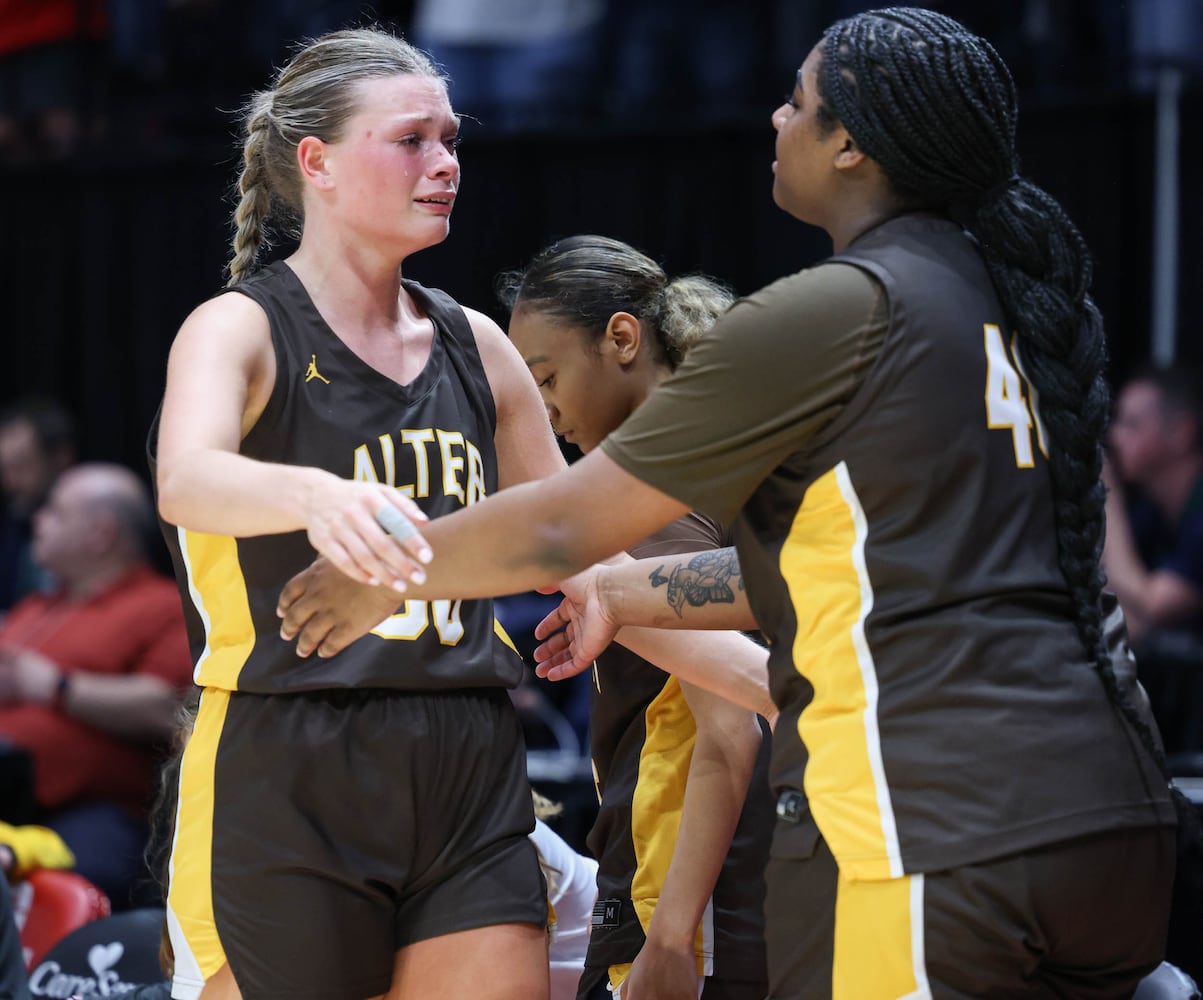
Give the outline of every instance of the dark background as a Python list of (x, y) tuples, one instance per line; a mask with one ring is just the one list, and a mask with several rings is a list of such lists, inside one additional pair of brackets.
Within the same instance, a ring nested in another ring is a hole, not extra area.
[[(78, 147), (53, 155), (0, 153), (0, 285), (4, 306), (0, 344), (0, 407), (24, 393), (47, 393), (64, 401), (78, 417), (81, 459), (122, 461), (146, 475), (145, 436), (160, 399), (171, 338), (188, 311), (222, 287), (231, 231), (228, 222), (241, 147), (236, 112), (253, 90), (265, 87), (295, 40), (335, 26), (378, 22), (408, 32), (421, 0), (77, 0), (140, 15), (108, 37), (79, 37), (76, 101), (85, 129)], [(768, 120), (823, 25), (868, 4), (846, 0), (609, 0), (589, 83), (571, 100), (549, 90), (556, 120), (482, 112), (453, 92), (457, 110), (467, 116), (461, 153), (463, 180), (449, 241), (406, 262), (404, 272), (504, 321), (491, 289), (497, 272), (522, 265), (551, 239), (588, 230), (624, 239), (660, 260), (670, 273), (705, 271), (745, 292), (818, 261), (830, 251), (826, 236), (783, 215), (770, 197), (774, 134)], [(1191, 295), (1203, 285), (1203, 195), (1199, 165), (1203, 142), (1203, 0), (949, 0), (924, 4), (958, 17), (993, 42), (1011, 67), (1022, 95), (1018, 144), (1023, 174), (1058, 197), (1084, 234), (1096, 260), (1093, 293), (1107, 322), (1113, 384), (1149, 356), (1156, 106), (1152, 81), (1160, 60), (1143, 40), (1190, 8), (1198, 34), (1164, 32), (1182, 70), (1177, 347), (1181, 360), (1203, 366)], [(693, 30), (704, 15), (727, 15), (735, 8), (744, 16), (744, 34), (708, 39), (711, 49), (699, 61), (712, 71), (738, 65), (737, 89), (706, 100), (684, 70), (703, 35)], [(539, 784), (568, 807), (560, 831), (580, 850), (595, 802), (589, 777), (574, 773)], [(640, 107), (623, 85), (642, 78), (618, 57), (657, 23), (670, 29), (668, 40), (643, 38), (644, 69), (667, 80), (656, 100)], [(580, 730), (580, 684), (558, 686), (558, 705)]]
[[(81, 93), (82, 103), (99, 109), (104, 131), (70, 158), (0, 161), (0, 273), (5, 303), (0, 404), (28, 391), (46, 391), (66, 401), (80, 418), (81, 457), (118, 460), (143, 469), (145, 435), (161, 394), (167, 353), (174, 332), (189, 310), (222, 286), (239, 144), (235, 112), (251, 89), (264, 86), (291, 42), (285, 17), (269, 48), (244, 44), (234, 6), (213, 1), (182, 8), (166, 27), (167, 70), (135, 72), (97, 52), (96, 72)], [(488, 121), (467, 123), (462, 151), (463, 183), (448, 241), (405, 262), (406, 273), (504, 321), (491, 292), (495, 273), (521, 264), (550, 238), (591, 230), (627, 240), (659, 259), (670, 273), (699, 270), (723, 278), (742, 293), (814, 262), (830, 251), (826, 236), (785, 216), (771, 201), (772, 112), (791, 83), (792, 71), (815, 40), (812, 25), (835, 4), (756, 3), (763, 21), (764, 54), (745, 109), (714, 123), (685, 101), (622, 117), (605, 114), (606, 91), (574, 121), (552, 129), (492, 129)], [(1058, 197), (1083, 231), (1096, 259), (1094, 293), (1109, 327), (1114, 379), (1145, 358), (1149, 350), (1155, 101), (1122, 21), (1129, 4), (1107, 0), (1095, 5), (1065, 2), (1042, 5), (1060, 14), (1061, 34), (1042, 51), (1018, 34), (1027, 3), (936, 4), (992, 38), (1013, 67), (1022, 92), (1019, 140), (1023, 173)], [(1203, 96), (1196, 76), (1188, 76), (1181, 104), (1179, 354), (1188, 361), (1203, 360), (1188, 296), (1203, 283), (1203, 194), (1198, 183), (1203, 140)], [(407, 29), (411, 6), (379, 4), (357, 17)]]

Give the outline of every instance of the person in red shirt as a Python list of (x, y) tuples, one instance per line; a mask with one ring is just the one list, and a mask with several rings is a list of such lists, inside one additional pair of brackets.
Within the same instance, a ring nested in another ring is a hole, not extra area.
[(146, 839), (146, 815), (162, 744), (170, 737), (182, 693), (191, 683), (191, 659), (176, 585), (151, 568), (145, 546), (154, 522), (147, 489), (132, 471), (117, 465), (87, 463), (64, 472), (34, 519), (34, 559), (60, 582), (56, 592), (32, 594), (18, 603), (0, 626), (0, 737), (32, 758), (34, 794), (44, 823), (56, 831), (76, 855), (76, 869), (108, 893), (116, 909), (141, 900), (139, 891), (153, 888), (141, 858)]

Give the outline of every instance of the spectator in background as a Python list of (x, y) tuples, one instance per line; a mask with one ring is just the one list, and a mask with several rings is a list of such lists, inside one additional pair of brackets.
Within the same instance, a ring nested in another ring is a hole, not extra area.
[(95, 79), (84, 85), (107, 29), (104, 0), (0, 0), (0, 156), (24, 156), (29, 154), (59, 158), (72, 154), (77, 148), (86, 124), (84, 119), (85, 103), (96, 95)]
[[(1199, 627), (1203, 601), (1203, 445), (1200, 440), (1200, 403), (1195, 375), (1181, 368), (1148, 368), (1135, 375), (1121, 390), (1110, 435), (1112, 469), (1105, 565), (1110, 583), (1123, 605), (1132, 637), (1137, 640), (1154, 627)], [(1132, 489), (1131, 501), (1126, 500), (1124, 487)]]
[(1110, 435), (1111, 454), (1108, 469), (1107, 532), (1103, 561), (1109, 584), (1121, 602), (1136, 649), (1139, 668), (1169, 750), (1203, 750), (1203, 449), (1198, 375), (1182, 367), (1146, 367), (1129, 379), (1120, 392)]
[(33, 563), (31, 549), (33, 514), (44, 501), (58, 475), (76, 460), (75, 421), (65, 407), (50, 399), (30, 397), (15, 404), (0, 414), (0, 490), (5, 504), (0, 514), (0, 618), (20, 598), (47, 583), (45, 576)]
[(142, 901), (150, 880), (142, 880), (146, 817), (161, 742), (170, 737), (181, 694), (190, 683), (191, 660), (178, 593), (173, 582), (155, 573), (147, 563), (146, 543), (155, 524), (147, 488), (132, 471), (113, 464), (80, 464), (61, 475), (34, 521), (34, 558), (60, 582), (55, 593), (30, 595), (16, 605), (0, 627), (0, 735), (33, 758), (35, 795), (45, 824), (59, 834), (76, 857), (76, 870), (107, 892), (116, 910)]
[[(770, 32), (775, 5), (767, 0), (744, 0), (738, 4), (723, 0), (694, 0), (686, 6), (675, 0), (609, 0), (607, 18), (607, 110), (610, 117), (620, 124), (641, 123), (659, 127), (663, 122), (714, 125), (747, 119), (758, 114), (760, 100), (771, 81), (763, 79), (769, 66), (763, 53), (772, 47)], [(795, 52), (801, 41), (793, 39)]]
[(461, 0), (415, 0), (413, 16), (412, 42), (430, 53), (448, 76), (449, 93), (458, 114), (480, 121), (491, 133), (584, 124), (595, 112), (596, 87), (600, 58), (600, 34), (605, 4), (600, 0)]

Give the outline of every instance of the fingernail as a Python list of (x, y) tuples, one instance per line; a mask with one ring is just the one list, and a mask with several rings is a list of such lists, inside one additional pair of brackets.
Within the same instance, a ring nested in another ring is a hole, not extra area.
[(398, 579), (393, 581), (392, 588), (398, 593), (404, 594), (407, 589), (406, 583), (402, 580)]
[(418, 556), (419, 560), (425, 564), (429, 564), (433, 558), (433, 553), (431, 549), (427, 547), (419, 550)]
[(368, 582), (369, 586), (378, 586), (380, 582), (379, 579), (373, 576), (374, 577), (369, 577)]
[(416, 585), (420, 585), (426, 582), (426, 574), (420, 569), (414, 569), (410, 574), (410, 580)]

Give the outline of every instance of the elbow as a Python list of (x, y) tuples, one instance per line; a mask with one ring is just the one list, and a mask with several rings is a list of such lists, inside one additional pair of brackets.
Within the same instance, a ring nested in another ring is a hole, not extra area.
[(607, 554), (589, 538), (587, 527), (576, 522), (570, 517), (560, 514), (534, 526), (529, 561), (551, 576), (546, 582), (554, 583), (579, 573)]
[(175, 525), (180, 525), (186, 520), (188, 511), (187, 503), (188, 493), (181, 485), (181, 477), (172, 474), (170, 470), (160, 467), (156, 477), (156, 501), (158, 513), (165, 522)]
[(754, 768), (764, 737), (757, 713), (743, 708), (729, 714), (721, 722), (710, 724), (698, 719), (697, 740), (694, 753), (704, 759), (715, 761), (735, 775), (750, 776)]

